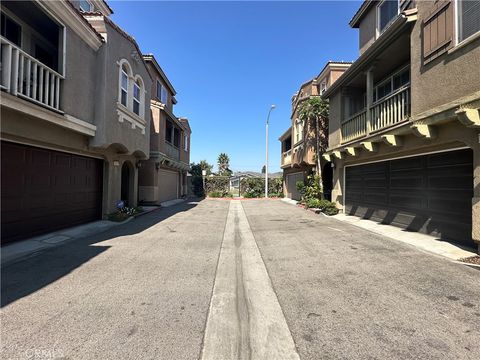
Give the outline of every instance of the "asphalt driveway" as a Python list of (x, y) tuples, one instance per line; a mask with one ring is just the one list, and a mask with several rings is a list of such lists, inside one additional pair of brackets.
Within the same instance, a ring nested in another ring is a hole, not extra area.
[(344, 223), (305, 211), (277, 200), (251, 200), (239, 202), (220, 200), (205, 200), (198, 203), (186, 203), (154, 212), (95, 236), (68, 243), (2, 269), (2, 359), (220, 359), (380, 359), (478, 359), (480, 352), (480, 271), (450, 261)]
[(480, 271), (461, 265), (345, 223), (277, 202), (247, 201), (243, 205), (300, 355), (304, 359), (478, 359), (480, 355)]

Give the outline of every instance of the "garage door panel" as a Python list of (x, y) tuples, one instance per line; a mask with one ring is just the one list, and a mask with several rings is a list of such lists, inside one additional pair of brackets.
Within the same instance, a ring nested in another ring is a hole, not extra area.
[(405, 209), (418, 209), (425, 208), (424, 202), (422, 198), (418, 196), (404, 196), (406, 195), (399, 196), (395, 195), (391, 195), (389, 198), (389, 206), (394, 208)]
[[(369, 164), (350, 167), (346, 167), (345, 190), (345, 208), (347, 213), (365, 217), (373, 218), (379, 221), (396, 225), (412, 231), (420, 231), (464, 243), (471, 243), (471, 200), (473, 196), (473, 152), (469, 150), (458, 150), (449, 152), (385, 161), (380, 164)], [(378, 169), (383, 169), (383, 174), (378, 174)]]
[[(9, 158), (7, 162), (2, 162), (2, 243), (3, 243), (57, 229), (95, 220), (101, 218), (103, 161), (99, 160), (61, 152), (5, 142), (2, 142), (2, 159)], [(12, 163), (16, 164), (13, 169)]]

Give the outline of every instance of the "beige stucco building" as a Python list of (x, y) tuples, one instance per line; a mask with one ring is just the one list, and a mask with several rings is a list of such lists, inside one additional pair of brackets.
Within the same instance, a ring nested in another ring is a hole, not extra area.
[(150, 159), (141, 163), (139, 189), (139, 199), (142, 204), (159, 204), (163, 202), (177, 199), (187, 195), (187, 172), (189, 168), (191, 131), (188, 119), (176, 117), (173, 112), (173, 105), (177, 103), (175, 97), (176, 91), (152, 54), (143, 56), (153, 80), (151, 89), (152, 97), (150, 105), (152, 124), (150, 131)]
[(140, 161), (148, 158), (150, 147), (150, 92), (152, 80), (140, 50), (134, 39), (110, 20), (112, 11), (104, 1), (1, 1), (2, 26), (1, 41), (2, 64), (1, 88), (2, 199), (2, 242), (9, 241), (76, 224), (99, 219), (116, 210), (117, 201), (123, 200), (130, 206), (136, 206), (138, 198), (138, 166)]
[(480, 242), (480, 27), (478, 2), (456, 0), (446, 1), (399, 1), (364, 1), (349, 25), (359, 29), (359, 42), (360, 56), (351, 66), (322, 96), (330, 101), (329, 150), (324, 156), (334, 167), (332, 199), (345, 213), (399, 226), (411, 231), (419, 231), (471, 246)]
[[(297, 181), (304, 181), (308, 175), (316, 171), (317, 164), (316, 159), (316, 143), (315, 124), (309, 122), (305, 122), (299, 119), (299, 108), (301, 103), (313, 96), (318, 96), (325, 92), (343, 73), (351, 64), (347, 62), (339, 62), (329, 61), (316, 77), (302, 84), (299, 90), (292, 98), (291, 126), (280, 136), (279, 141), (281, 141), (281, 167), (283, 171), (284, 187), (284, 195), (289, 198), (300, 200), (300, 195), (296, 188)], [(326, 172), (331, 172), (331, 169), (326, 169)], [(327, 182), (327, 185), (332, 182)]]

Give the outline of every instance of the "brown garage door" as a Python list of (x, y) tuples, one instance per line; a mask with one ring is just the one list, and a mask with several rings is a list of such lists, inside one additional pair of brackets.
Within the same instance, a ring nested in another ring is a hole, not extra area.
[(159, 170), (159, 198), (160, 202), (162, 202), (176, 199), (178, 198), (179, 178), (179, 173), (177, 172), (165, 170)]
[(396, 225), (406, 229), (435, 235), (446, 239), (472, 245), (471, 234), (472, 225), (471, 220), (473, 189), (473, 154), (470, 149), (432, 154), (355, 166), (346, 167), (345, 174), (345, 204), (346, 213), (376, 220), (384, 223)]
[(301, 200), (301, 195), (297, 189), (296, 184), (299, 181), (304, 181), (304, 176), (303, 172), (297, 172), (299, 173), (287, 174), (286, 178), (287, 196), (287, 197), (292, 199), (295, 200)]
[(98, 219), (101, 218), (103, 161), (91, 158), (39, 148), (5, 142), (1, 142), (1, 149), (1, 224), (2, 244), (7, 242)]

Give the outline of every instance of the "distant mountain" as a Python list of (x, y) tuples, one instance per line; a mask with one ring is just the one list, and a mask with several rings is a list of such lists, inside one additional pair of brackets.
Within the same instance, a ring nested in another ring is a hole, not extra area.
[[(239, 172), (234, 172), (232, 176), (235, 177), (245, 176), (248, 177), (261, 177), (262, 179), (266, 175), (260, 172), (248, 171), (237, 171)], [(273, 173), (269, 173), (268, 176), (270, 178), (280, 178), (284, 175), (283, 174), (282, 172), (277, 172)]]

